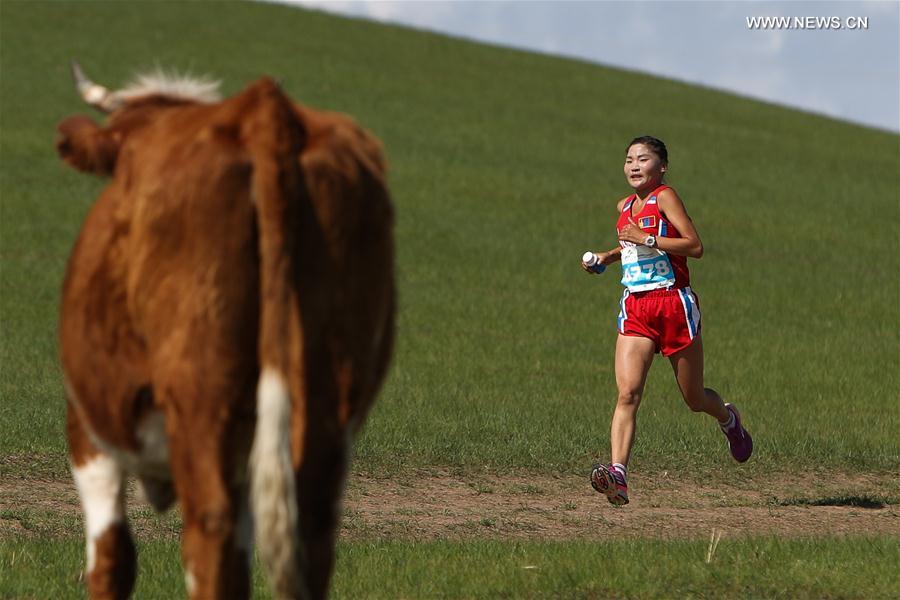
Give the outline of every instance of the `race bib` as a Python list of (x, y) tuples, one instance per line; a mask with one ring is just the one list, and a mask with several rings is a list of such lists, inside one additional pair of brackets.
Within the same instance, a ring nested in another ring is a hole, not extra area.
[(642, 245), (635, 245), (626, 241), (621, 253), (622, 273), (621, 283), (631, 291), (643, 291), (670, 287), (675, 285), (675, 274), (668, 256), (665, 252)]

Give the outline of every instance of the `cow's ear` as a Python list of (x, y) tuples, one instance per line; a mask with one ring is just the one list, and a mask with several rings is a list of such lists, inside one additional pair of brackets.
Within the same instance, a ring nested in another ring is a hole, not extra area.
[(119, 149), (119, 135), (112, 131), (100, 128), (96, 123), (86, 116), (75, 116), (62, 121), (58, 127), (59, 135), (56, 142), (56, 147), (60, 156), (66, 163), (79, 170), (99, 175), (110, 175), (114, 169)]

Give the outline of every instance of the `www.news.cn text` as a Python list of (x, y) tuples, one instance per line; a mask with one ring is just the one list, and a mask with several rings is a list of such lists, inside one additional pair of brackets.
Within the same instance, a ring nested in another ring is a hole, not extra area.
[(829, 16), (808, 16), (802, 17), (796, 16), (792, 17), (778, 16), (755, 16), (746, 18), (747, 28), (753, 30), (867, 30), (869, 25), (867, 17), (851, 16), (847, 17)]

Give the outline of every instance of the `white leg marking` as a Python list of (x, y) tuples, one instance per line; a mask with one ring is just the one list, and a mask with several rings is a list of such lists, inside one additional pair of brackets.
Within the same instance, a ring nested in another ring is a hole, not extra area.
[(93, 571), (96, 561), (96, 543), (109, 527), (124, 520), (124, 499), (123, 472), (117, 463), (110, 457), (100, 454), (83, 466), (71, 468), (81, 500), (84, 512), (87, 550), (87, 573)]
[(197, 586), (196, 579), (191, 570), (189, 564), (185, 566), (185, 584), (187, 593), (189, 597), (193, 596), (196, 590)]

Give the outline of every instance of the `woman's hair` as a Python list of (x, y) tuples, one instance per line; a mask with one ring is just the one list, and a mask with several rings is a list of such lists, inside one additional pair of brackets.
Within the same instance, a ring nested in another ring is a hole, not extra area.
[(634, 139), (629, 143), (626, 149), (626, 154), (631, 147), (637, 144), (642, 144), (648, 146), (659, 158), (663, 164), (668, 164), (668, 156), (667, 149), (664, 142), (652, 136), (642, 136)]

